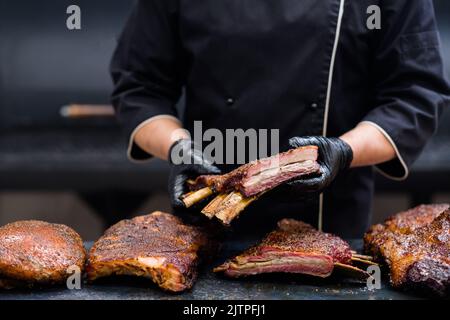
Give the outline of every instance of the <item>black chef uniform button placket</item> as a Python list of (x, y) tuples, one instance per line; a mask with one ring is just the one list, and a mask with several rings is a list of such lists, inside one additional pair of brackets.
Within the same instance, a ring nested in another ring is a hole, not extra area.
[(234, 105), (235, 101), (235, 99), (231, 97), (229, 97), (228, 99), (227, 97), (226, 104), (231, 107), (232, 106)]

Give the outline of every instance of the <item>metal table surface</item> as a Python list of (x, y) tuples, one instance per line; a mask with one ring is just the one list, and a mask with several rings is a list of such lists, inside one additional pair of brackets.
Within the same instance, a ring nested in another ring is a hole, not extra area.
[[(70, 290), (64, 287), (58, 287), (34, 289), (21, 289), (0, 291), (0, 300), (86, 300), (106, 299), (110, 300), (173, 299), (179, 300), (188, 299), (202, 300), (206, 299), (223, 300), (233, 299), (242, 300), (315, 299), (362, 299), (366, 300), (409, 299), (418, 299), (422, 297), (394, 290), (389, 285), (383, 278), (382, 289), (372, 291), (368, 290), (365, 284), (339, 275), (335, 275), (327, 279), (320, 279), (306, 276), (291, 274), (270, 274), (238, 279), (227, 279), (211, 272), (212, 267), (223, 261), (224, 257), (229, 257), (250, 245), (252, 241), (245, 241), (230, 241), (225, 243), (218, 258), (211, 263), (203, 266), (199, 273), (199, 277), (193, 289), (183, 293), (175, 294), (163, 292), (155, 285), (150, 280), (130, 277), (114, 277), (101, 279), (92, 284), (84, 283), (80, 290)], [(353, 248), (357, 250), (362, 246), (361, 241), (350, 241)], [(86, 243), (86, 247), (90, 247), (91, 243)]]

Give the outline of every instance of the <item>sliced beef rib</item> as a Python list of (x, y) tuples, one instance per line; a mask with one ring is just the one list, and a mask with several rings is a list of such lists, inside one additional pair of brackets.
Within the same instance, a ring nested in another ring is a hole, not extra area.
[(215, 272), (221, 272), (230, 277), (236, 277), (276, 272), (297, 273), (307, 274), (319, 277), (328, 277), (333, 271), (335, 265), (351, 266), (352, 260), (352, 252), (349, 245), (342, 239), (334, 235), (318, 231), (310, 225), (300, 221), (289, 219), (284, 219), (278, 222), (278, 228), (270, 233), (258, 244), (214, 269)]
[(192, 191), (182, 196), (182, 200), (187, 208), (216, 193), (217, 195), (202, 211), (208, 218), (217, 217), (223, 224), (228, 225), (249, 205), (260, 197), (264, 193), (292, 179), (307, 175), (320, 174), (320, 167), (317, 161), (318, 155), (318, 147), (314, 146), (307, 146), (290, 150), (268, 158), (254, 161), (244, 165), (224, 175), (206, 175), (197, 177), (196, 181), (191, 181), (190, 186)]
[(318, 154), (318, 147), (314, 146), (308, 146), (289, 150), (289, 151), (267, 158), (253, 161), (238, 168), (224, 175), (213, 175), (199, 176), (192, 185), (193, 190), (209, 187), (218, 193), (228, 192), (233, 190), (238, 191), (245, 197), (251, 197), (274, 188), (282, 183), (302, 175), (314, 174), (319, 172), (319, 166), (317, 162)]

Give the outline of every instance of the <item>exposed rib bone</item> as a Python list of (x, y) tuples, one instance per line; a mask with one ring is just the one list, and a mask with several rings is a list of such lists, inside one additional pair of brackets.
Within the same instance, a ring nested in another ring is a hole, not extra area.
[(224, 225), (229, 225), (231, 221), (235, 218), (251, 203), (259, 197), (256, 196), (248, 198), (244, 198), (242, 194), (238, 192), (232, 192), (224, 199), (216, 210), (215, 217), (219, 219)]
[(209, 187), (205, 187), (205, 188), (190, 192), (182, 196), (182, 200), (187, 209), (188, 208), (197, 203), (212, 195), (213, 194), (213, 190)]
[(215, 215), (222, 202), (227, 198), (228, 194), (223, 193), (225, 194), (220, 194), (213, 199), (201, 212), (209, 218), (213, 218)]
[(351, 260), (353, 261), (351, 262), (355, 262), (367, 265), (374, 265), (379, 266), (379, 264), (375, 262), (368, 260), (363, 259), (355, 257), (356, 256), (352, 256)]
[(357, 258), (365, 260), (373, 261), (375, 259), (371, 256), (359, 254), (354, 251), (352, 251), (352, 256), (355, 258)]
[(336, 269), (345, 273), (352, 276), (353, 277), (359, 279), (367, 279), (370, 275), (365, 271), (361, 269), (354, 266), (335, 262), (334, 265), (335, 269)]

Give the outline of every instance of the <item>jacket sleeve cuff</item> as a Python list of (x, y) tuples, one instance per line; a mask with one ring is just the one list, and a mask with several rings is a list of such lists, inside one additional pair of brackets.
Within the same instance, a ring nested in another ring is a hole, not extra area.
[(138, 124), (132, 132), (129, 138), (127, 152), (127, 156), (130, 161), (137, 163), (141, 163), (150, 161), (154, 157), (148, 153), (138, 146), (135, 142), (135, 136), (140, 129), (153, 121), (160, 119), (172, 119), (180, 123), (179, 119), (172, 115), (167, 114), (164, 114), (151, 117)]
[(402, 181), (406, 179), (409, 175), (409, 169), (400, 152), (394, 140), (389, 133), (378, 124), (372, 121), (367, 121), (367, 120), (360, 123), (365, 123), (373, 126), (379, 130), (385, 137), (390, 143), (394, 149), (396, 154), (396, 158), (392, 160), (375, 166), (375, 168), (379, 173), (388, 178), (394, 180), (398, 181)]

